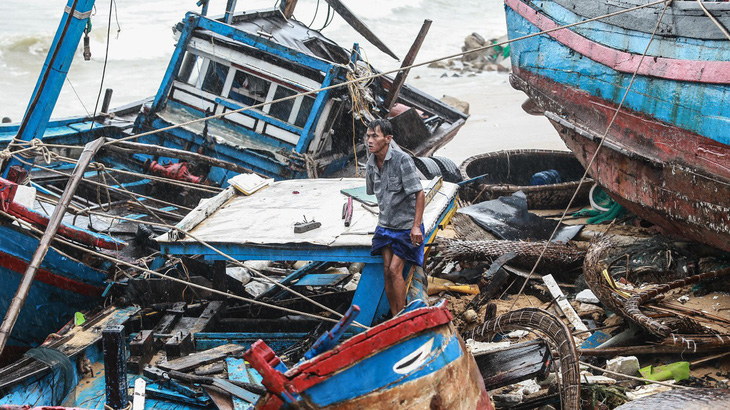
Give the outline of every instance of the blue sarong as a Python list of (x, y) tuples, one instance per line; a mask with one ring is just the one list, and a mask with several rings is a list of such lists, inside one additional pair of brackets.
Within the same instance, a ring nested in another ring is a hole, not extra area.
[(419, 266), (423, 266), (424, 260), (424, 256), (425, 242), (426, 238), (423, 224), (421, 224), (421, 231), (424, 237), (424, 242), (419, 246), (415, 246), (411, 243), (410, 234), (410, 230), (394, 230), (377, 226), (372, 241), (372, 246), (371, 255), (378, 255), (382, 253), (382, 247), (390, 246), (394, 254), (404, 260), (415, 264)]

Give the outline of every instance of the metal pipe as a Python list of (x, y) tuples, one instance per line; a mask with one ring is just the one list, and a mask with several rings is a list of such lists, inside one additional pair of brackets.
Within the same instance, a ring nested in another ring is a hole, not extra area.
[(37, 272), (63, 219), (66, 210), (82, 178), (87, 167), (96, 153), (105, 142), (105, 138), (100, 138), (87, 144), (84, 149), (75, 168), (63, 194), (59, 200), (58, 206), (54, 209), (45, 232), (41, 238), (38, 246), (30, 261), (19, 286), (0, 328), (0, 355), (1, 355), (28, 294)]

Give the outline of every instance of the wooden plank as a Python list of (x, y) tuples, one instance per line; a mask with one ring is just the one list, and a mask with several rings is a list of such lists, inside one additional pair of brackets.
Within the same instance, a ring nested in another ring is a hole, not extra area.
[(325, 273), (323, 274), (310, 274), (304, 277), (297, 282), (294, 286), (335, 286), (345, 279), (345, 278), (351, 276), (348, 274), (339, 274), (333, 273), (329, 274)]
[(490, 390), (515, 383), (541, 375), (545, 375), (548, 371), (549, 351), (544, 342), (538, 340), (510, 346), (508, 349), (476, 356), (475, 359), (484, 380), (486, 389)]
[[(226, 360), (229, 380), (249, 383), (254, 384), (262, 384), (262, 378), (258, 372), (246, 365), (245, 361), (243, 359), (233, 358), (229, 358)], [(244, 410), (253, 409), (260, 396), (250, 392), (250, 396), (243, 398), (233, 397), (233, 405), (235, 410)]]
[(166, 370), (174, 370), (182, 372), (189, 370), (201, 365), (208, 364), (234, 354), (242, 352), (244, 348), (240, 346), (232, 344), (227, 344), (215, 348), (199, 352), (193, 353), (187, 356), (179, 358), (159, 364), (159, 367)]
[(587, 331), (587, 328), (568, 301), (551, 274), (541, 277), (553, 297), (556, 301), (558, 306), (572, 325), (576, 331)]

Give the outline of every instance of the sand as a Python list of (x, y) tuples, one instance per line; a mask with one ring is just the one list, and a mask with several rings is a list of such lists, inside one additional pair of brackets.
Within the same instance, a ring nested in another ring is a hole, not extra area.
[(485, 72), (478, 74), (466, 74), (454, 77), (455, 71), (441, 69), (422, 68), (417, 72), (412, 72), (408, 82), (440, 99), (445, 94), (467, 102), (470, 106), (470, 117), (454, 139), (435, 154), (453, 159), (458, 166), (467, 158), (477, 154), (502, 150), (523, 148), (528, 149), (545, 149), (568, 150), (555, 130), (544, 116), (532, 116), (522, 110), (521, 105), (526, 99), (526, 95), (520, 91), (513, 89), (509, 83), (509, 73)]

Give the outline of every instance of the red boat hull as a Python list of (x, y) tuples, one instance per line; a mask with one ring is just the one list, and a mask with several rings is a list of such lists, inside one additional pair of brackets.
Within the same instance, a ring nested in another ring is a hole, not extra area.
[(591, 163), (603, 135), (593, 130), (606, 130), (617, 108), (614, 104), (576, 88), (569, 87), (524, 70), (516, 69), (511, 79), (513, 86), (523, 91), (541, 107), (568, 147), (589, 171), (590, 175), (617, 201), (638, 216), (659, 226), (667, 233), (730, 251), (730, 160), (730, 147), (710, 139), (625, 108), (620, 110), (608, 132), (603, 146)]

